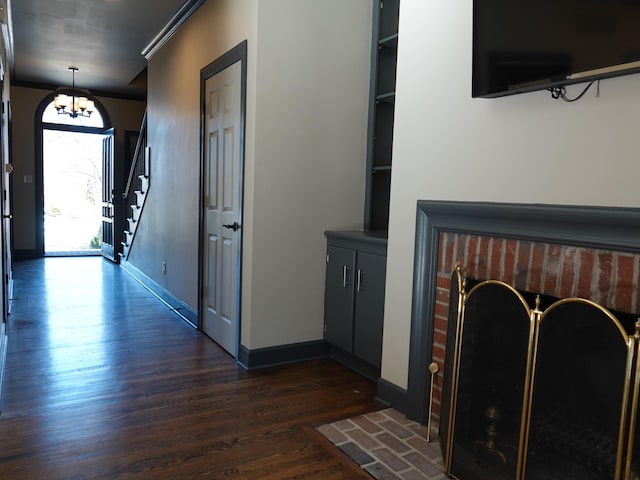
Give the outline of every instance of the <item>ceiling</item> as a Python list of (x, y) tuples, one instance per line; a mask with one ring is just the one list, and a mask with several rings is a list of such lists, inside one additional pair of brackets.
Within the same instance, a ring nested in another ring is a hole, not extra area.
[(144, 96), (146, 92), (146, 60), (141, 52), (172, 19), (186, 0), (11, 0), (10, 7), (13, 28), (14, 62), (11, 73), (12, 83), (20, 85), (46, 85), (52, 88), (71, 86), (72, 76), (69, 66), (79, 67), (76, 76), (76, 87), (90, 90), (94, 93), (108, 93), (121, 96)]

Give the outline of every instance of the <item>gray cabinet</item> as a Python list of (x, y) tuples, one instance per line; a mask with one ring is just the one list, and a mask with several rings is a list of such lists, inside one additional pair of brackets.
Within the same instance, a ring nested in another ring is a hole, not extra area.
[[(363, 362), (379, 370), (381, 363), (386, 263), (386, 237), (366, 232), (325, 232), (327, 239), (327, 259), (325, 289), (325, 339), (342, 354), (346, 353), (352, 356), (354, 360)], [(341, 360), (345, 359), (345, 355), (339, 355)]]
[(386, 256), (357, 251), (355, 298), (353, 330), (353, 355), (377, 367), (381, 367), (383, 327), (386, 262)]

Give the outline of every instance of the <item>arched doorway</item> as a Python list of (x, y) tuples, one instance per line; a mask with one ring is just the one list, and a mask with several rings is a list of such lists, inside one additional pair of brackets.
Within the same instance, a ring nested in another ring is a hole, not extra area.
[[(54, 105), (54, 94), (50, 94), (41, 103), (36, 113), (36, 133), (37, 157), (36, 162), (37, 226), (36, 230), (37, 250), (44, 256), (75, 255), (92, 255), (102, 253), (104, 240), (103, 218), (105, 211), (105, 203), (110, 203), (112, 195), (113, 161), (107, 158), (113, 155), (113, 132), (108, 130), (110, 122), (107, 112), (96, 99), (89, 97), (95, 103), (95, 111), (88, 117), (59, 114)], [(106, 207), (107, 215), (112, 214), (113, 208)], [(111, 252), (113, 256), (113, 241), (111, 240)], [(105, 158), (108, 164), (105, 175)], [(109, 198), (105, 198), (105, 192), (109, 193)], [(113, 238), (113, 231), (108, 232)]]

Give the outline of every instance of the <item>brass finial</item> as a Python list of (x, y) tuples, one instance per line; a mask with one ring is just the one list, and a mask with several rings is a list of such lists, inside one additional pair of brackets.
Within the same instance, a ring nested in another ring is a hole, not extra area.
[(540, 306), (541, 300), (539, 293), (536, 297), (535, 304), (535, 310), (538, 311), (540, 310)]
[(638, 339), (640, 338), (640, 318), (638, 318), (635, 324), (635, 338)]

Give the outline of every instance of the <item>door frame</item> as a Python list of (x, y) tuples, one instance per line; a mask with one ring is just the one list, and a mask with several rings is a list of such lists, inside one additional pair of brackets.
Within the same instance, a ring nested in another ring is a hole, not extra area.
[[(239, 223), (243, 226), (244, 211), (245, 151), (247, 68), (247, 40), (244, 40), (208, 65), (201, 70), (200, 75), (200, 173), (199, 210), (198, 273), (198, 310), (197, 329), (202, 331), (203, 320), (205, 315), (203, 298), (204, 274), (203, 262), (204, 256), (204, 246), (203, 242), (205, 226), (205, 211), (204, 207), (205, 183), (205, 151), (204, 147), (205, 135), (205, 84), (207, 79), (216, 75), (237, 62), (241, 62), (240, 123), (240, 141), (239, 164), (240, 188)], [(243, 232), (244, 228), (240, 228), (238, 232), (237, 284), (236, 310), (237, 314), (236, 352), (234, 356), (237, 360), (240, 344), (242, 309), (241, 311), (242, 289), (242, 268)]]
[(47, 95), (40, 103), (36, 109), (34, 126), (35, 134), (35, 166), (34, 173), (35, 201), (35, 210), (34, 214), (35, 224), (35, 257), (44, 257), (44, 172), (43, 157), (44, 153), (43, 138), (43, 132), (45, 129), (84, 133), (100, 134), (112, 127), (111, 120), (106, 110), (100, 101), (94, 97), (86, 95), (86, 93), (75, 91), (76, 96), (81, 94), (94, 101), (96, 109), (102, 117), (103, 121), (103, 127), (94, 127), (67, 125), (55, 123), (46, 123), (42, 121), (42, 116), (46, 108), (53, 100), (57, 94), (62, 93), (70, 95), (74, 93), (72, 90), (58, 90)]

